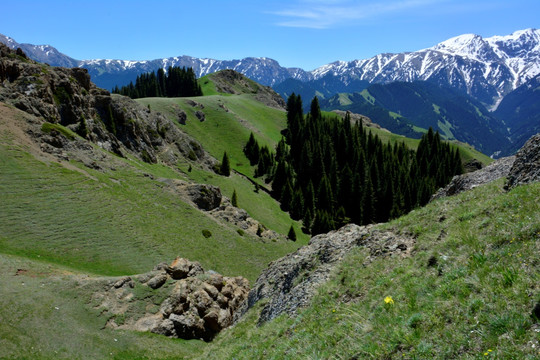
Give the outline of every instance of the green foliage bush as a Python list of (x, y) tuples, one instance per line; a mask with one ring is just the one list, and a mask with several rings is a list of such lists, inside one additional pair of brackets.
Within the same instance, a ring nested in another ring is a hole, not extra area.
[(209, 230), (205, 229), (202, 230), (202, 234), (205, 238), (209, 238), (213, 235), (212, 234)]

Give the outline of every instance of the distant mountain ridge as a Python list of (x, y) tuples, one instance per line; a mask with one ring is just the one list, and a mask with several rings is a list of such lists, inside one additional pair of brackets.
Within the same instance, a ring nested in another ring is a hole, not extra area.
[[(462, 91), (491, 107), (495, 108), (504, 96), (540, 73), (540, 30), (534, 29), (518, 30), (510, 35), (485, 38), (472, 34), (461, 35), (442, 42), (432, 47), (412, 52), (380, 54), (368, 59), (336, 62), (322, 66), (312, 71), (306, 71), (302, 69), (282, 67), (275, 59), (250, 57), (239, 60), (225, 60), (205, 59), (183, 56), (141, 61), (113, 60), (76, 60), (59, 52), (51, 46), (19, 44), (9, 37), (0, 35), (0, 42), (5, 42), (10, 48), (21, 47), (32, 59), (60, 66), (76, 66), (88, 69), (93, 81), (100, 86), (110, 90), (115, 85), (124, 85), (135, 79), (137, 74), (171, 66), (181, 66), (192, 67), (199, 77), (224, 69), (232, 69), (264, 85), (275, 86), (288, 79), (295, 79), (304, 82), (318, 80), (325, 77), (331, 81), (333, 87), (340, 83), (345, 88), (355, 81), (384, 84), (396, 81), (411, 82), (417, 80), (425, 80)], [(317, 89), (323, 89), (322, 93), (326, 92), (324, 84)]]
[(508, 138), (509, 134), (504, 122), (494, 116), (478, 101), (453, 89), (440, 87), (432, 82), (424, 81), (394, 82), (387, 84), (373, 84), (361, 92), (350, 94), (340, 94), (328, 99), (321, 101), (321, 108), (328, 110), (333, 109), (339, 109), (364, 114), (375, 120), (380, 125), (395, 133), (404, 134), (410, 137), (419, 137), (411, 133), (419, 128), (427, 129), (431, 127), (441, 133), (446, 139), (459, 141), (468, 143), (483, 153), (497, 157), (507, 154), (511, 144)]

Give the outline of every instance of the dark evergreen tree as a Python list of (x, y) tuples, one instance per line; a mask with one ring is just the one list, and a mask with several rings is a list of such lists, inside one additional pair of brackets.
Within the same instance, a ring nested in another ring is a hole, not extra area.
[(315, 213), (315, 217), (311, 229), (311, 235), (315, 235), (328, 232), (331, 230), (335, 229), (335, 225), (330, 214), (326, 211), (317, 209)]
[(297, 239), (297, 238), (293, 225), (291, 225), (290, 229), (289, 229), (287, 237), (292, 241), (296, 241)]
[(439, 134), (430, 129), (420, 140), (417, 151), (409, 150), (404, 143), (387, 144), (382, 141), (359, 122), (352, 124), (349, 114), (341, 121), (323, 116), (316, 97), (311, 104), (309, 114), (303, 115), (300, 97), (292, 94), (287, 101), (287, 129), (283, 131), (284, 137), (277, 145), (275, 155), (266, 147), (260, 148), (252, 133), (243, 151), (253, 164), (257, 164), (255, 176), (266, 176), (266, 181), (272, 181), (272, 196), (281, 201), (281, 206), (294, 219), (302, 219), (304, 231), (316, 234), (334, 229), (351, 221), (360, 224), (388, 221), (409, 211), (415, 207), (426, 203), (437, 188), (443, 186), (456, 174), (462, 172), (461, 157), (457, 150), (441, 140)]
[(224, 152), (222, 160), (220, 167), (220, 174), (224, 176), (230, 176), (230, 165), (228, 156), (226, 152)]
[(231, 202), (232, 206), (237, 207), (238, 207), (238, 200), (236, 191), (234, 188), (233, 193), (231, 198)]
[(169, 67), (166, 74), (163, 69), (158, 69), (157, 73), (151, 72), (138, 75), (134, 85), (132, 81), (128, 86), (123, 86), (119, 89), (116, 85), (111, 92), (131, 97), (131, 98), (150, 97), (175, 97), (202, 96), (202, 91), (198, 83), (194, 72), (192, 68)]

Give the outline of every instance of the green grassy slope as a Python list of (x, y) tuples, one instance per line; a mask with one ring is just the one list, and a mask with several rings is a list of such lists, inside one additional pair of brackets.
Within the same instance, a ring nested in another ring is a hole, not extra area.
[[(254, 170), (242, 151), (252, 131), (261, 146), (266, 145), (273, 149), (281, 137), (280, 131), (285, 127), (286, 120), (284, 111), (268, 107), (254, 99), (250, 94), (242, 95), (215, 95), (192, 98), (146, 98), (136, 100), (145, 106), (149, 105), (153, 111), (158, 111), (168, 116), (172, 120), (177, 122), (177, 108), (185, 111), (188, 117), (185, 125), (177, 124), (183, 130), (199, 141), (207, 151), (217, 159), (221, 160), (225, 150), (230, 158), (231, 168), (264, 186), (264, 182), (260, 179), (253, 178)], [(287, 232), (292, 222), (299, 231), (300, 224), (291, 220), (289, 216), (281, 211), (278, 203), (262, 191), (254, 194), (254, 185), (249, 181), (238, 176), (227, 178), (213, 174), (195, 171), (186, 172), (190, 164), (186, 163), (179, 166), (191, 178), (196, 181), (203, 182), (219, 186), (225, 195), (231, 197), (235, 188), (239, 197), (239, 206), (243, 208), (252, 216), (268, 227), (283, 234)], [(195, 111), (201, 111), (205, 113), (205, 120), (201, 122), (195, 115)], [(309, 237), (297, 230), (301, 242), (306, 242)], [(203, 110), (198, 106), (189, 105), (191, 100), (203, 105)]]
[[(400, 359), (539, 359), (539, 327), (530, 316), (535, 303), (540, 301), (540, 207), (540, 183), (519, 187), (507, 193), (502, 192), (502, 180), (450, 198), (441, 199), (381, 227), (414, 234), (417, 240), (411, 257), (379, 258), (369, 264), (365, 262), (369, 252), (360, 248), (352, 252), (336, 270), (330, 282), (320, 288), (310, 307), (300, 312), (297, 318), (281, 317), (260, 327), (256, 326), (258, 308), (251, 310), (243, 322), (219, 335), (201, 358), (219, 359), (223, 358)], [(384, 304), (387, 296), (392, 298), (393, 304)]]
[[(60, 164), (44, 156), (34, 157), (36, 149), (21, 140), (19, 129), (3, 130), (0, 136), (0, 323), (0, 358), (93, 358), (191, 358), (206, 345), (202, 342), (174, 340), (155, 335), (105, 329), (106, 319), (92, 303), (93, 289), (81, 285), (88, 276), (130, 275), (149, 271), (158, 263), (180, 256), (201, 262), (205, 269), (211, 269), (230, 276), (244, 275), (253, 283), (260, 272), (271, 261), (293, 251), (304, 243), (306, 235), (297, 242), (264, 240), (248, 234), (240, 235), (235, 226), (217, 221), (186, 203), (167, 188), (160, 178), (205, 181), (222, 185), (223, 194), (230, 196), (237, 189), (239, 206), (262, 204), (260, 213), (266, 226), (286, 232), (292, 221), (283, 213), (283, 220), (273, 218), (280, 206), (264, 192), (254, 193), (252, 184), (241, 176), (233, 175), (227, 178), (203, 170), (194, 163), (191, 173), (187, 171), (187, 164), (180, 164), (180, 172), (164, 166), (143, 163), (133, 158), (123, 159), (115, 157), (110, 169), (99, 171), (88, 168), (76, 161)], [(213, 235), (206, 239), (202, 234), (203, 229), (209, 230)]]
[[(343, 336), (340, 329), (351, 329), (355, 324), (337, 321), (332, 331), (333, 318), (325, 316), (338, 309), (339, 301), (332, 297), (319, 299), (300, 319), (306, 319), (305, 338), (294, 338), (288, 329), (299, 320), (283, 319), (259, 329), (252, 327), (253, 313), (248, 314), (248, 320), (223, 334), (216, 344), (168, 339), (157, 335), (111, 330), (103, 327), (107, 320), (92, 305), (92, 288), (79, 281), (88, 275), (111, 276), (148, 272), (156, 264), (180, 256), (201, 262), (205, 269), (212, 269), (229, 276), (245, 275), (252, 284), (260, 272), (271, 261), (293, 251), (307, 242), (308, 237), (299, 231), (300, 225), (295, 223), (298, 242), (264, 240), (248, 235), (240, 236), (236, 227), (217, 221), (192, 207), (168, 190), (158, 178), (177, 179), (217, 185), (228, 198), (236, 189), (239, 206), (270, 229), (286, 234), (293, 220), (279, 209), (279, 204), (263, 191), (255, 193), (253, 183), (237, 173), (226, 178), (204, 170), (196, 164), (186, 160), (178, 164), (177, 171), (161, 165), (151, 165), (132, 159), (115, 159), (113, 169), (101, 171), (90, 169), (77, 162), (62, 165), (35, 157), (16, 135), (2, 132), (0, 136), (0, 351), (0, 358), (194, 358), (206, 350), (215, 358), (261, 356), (265, 350), (279, 359), (290, 347), (292, 356), (325, 357), (331, 347), (318, 337)], [(174, 119), (178, 107), (188, 114), (187, 124), (178, 126), (199, 140), (206, 150), (220, 160), (224, 150), (229, 153), (232, 168), (250, 177), (254, 171), (241, 151), (252, 130), (261, 145), (275, 146), (285, 125), (285, 112), (262, 105), (250, 95), (216, 94), (191, 99), (203, 105), (207, 120), (200, 122), (194, 114), (200, 107), (193, 107), (184, 99), (139, 99), (141, 103)], [(425, 230), (420, 226), (438, 226), (422, 209), (405, 218), (404, 225), (429, 240), (433, 230)], [(369, 268), (354, 273), (359, 254), (353, 254), (342, 267), (359, 279), (370, 274)], [(343, 292), (349, 287), (335, 280), (329, 286), (330, 291)], [(367, 276), (366, 284), (373, 286), (390, 281), (385, 278), (373, 281)], [(384, 140), (393, 141), (402, 137), (381, 131)], [(339, 342), (349, 354), (355, 349), (353, 343)], [(373, 268), (375, 273), (388, 274), (381, 263)], [(297, 349), (293, 343), (306, 340), (306, 349)], [(201, 234), (204, 228), (213, 234), (208, 240)], [(260, 342), (260, 348), (251, 349), (251, 339)], [(205, 86), (205, 93), (212, 92), (210, 81)], [(321, 324), (317, 320), (317, 311), (324, 315)], [(317, 330), (323, 325), (328, 327), (328, 333)], [(415, 140), (406, 140), (409, 146), (415, 147)], [(523, 230), (511, 228), (517, 234)]]
[[(157, 263), (181, 256), (200, 261), (205, 268), (231, 275), (243, 275), (253, 280), (267, 262), (288, 252), (300, 245), (287, 242), (264, 242), (257, 238), (246, 235), (240, 237), (235, 227), (220, 223), (184, 202), (176, 195), (166, 190), (164, 183), (149, 178), (146, 174), (179, 179), (179, 174), (159, 165), (138, 164), (139, 169), (125, 165), (105, 173), (85, 169), (93, 178), (53, 163), (46, 164), (19, 150), (0, 145), (2, 160), (0, 164), (0, 192), (2, 196), (2, 214), (0, 222), (0, 252), (41, 259), (97, 274), (110, 275), (130, 274), (148, 271)], [(213, 236), (207, 240), (200, 232), (204, 229), (210, 230)], [(236, 176), (231, 176), (231, 182), (239, 181)]]

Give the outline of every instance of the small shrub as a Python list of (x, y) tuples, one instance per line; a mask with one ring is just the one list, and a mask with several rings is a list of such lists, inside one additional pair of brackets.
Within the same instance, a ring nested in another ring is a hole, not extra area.
[(151, 156), (146, 149), (143, 149), (141, 153), (141, 157), (144, 162), (149, 163), (154, 163), (152, 156)]
[(407, 324), (410, 328), (416, 328), (421, 324), (422, 320), (422, 315), (419, 313), (415, 313), (408, 319)]
[(88, 129), (85, 117), (83, 116), (81, 116), (81, 117), (78, 128), (77, 127), (77, 132), (81, 137), (86, 138), (88, 134)]
[(237, 229), (237, 233), (241, 236), (244, 236), (245, 233), (244, 230), (240, 229)]
[(202, 234), (205, 238), (209, 238), (213, 235), (212, 234), (209, 230), (205, 229), (202, 230)]
[(54, 100), (57, 106), (58, 105), (63, 104), (68, 102), (71, 101), (71, 96), (64, 86), (59, 86), (57, 87), (56, 87), (54, 92), (53, 95)]

